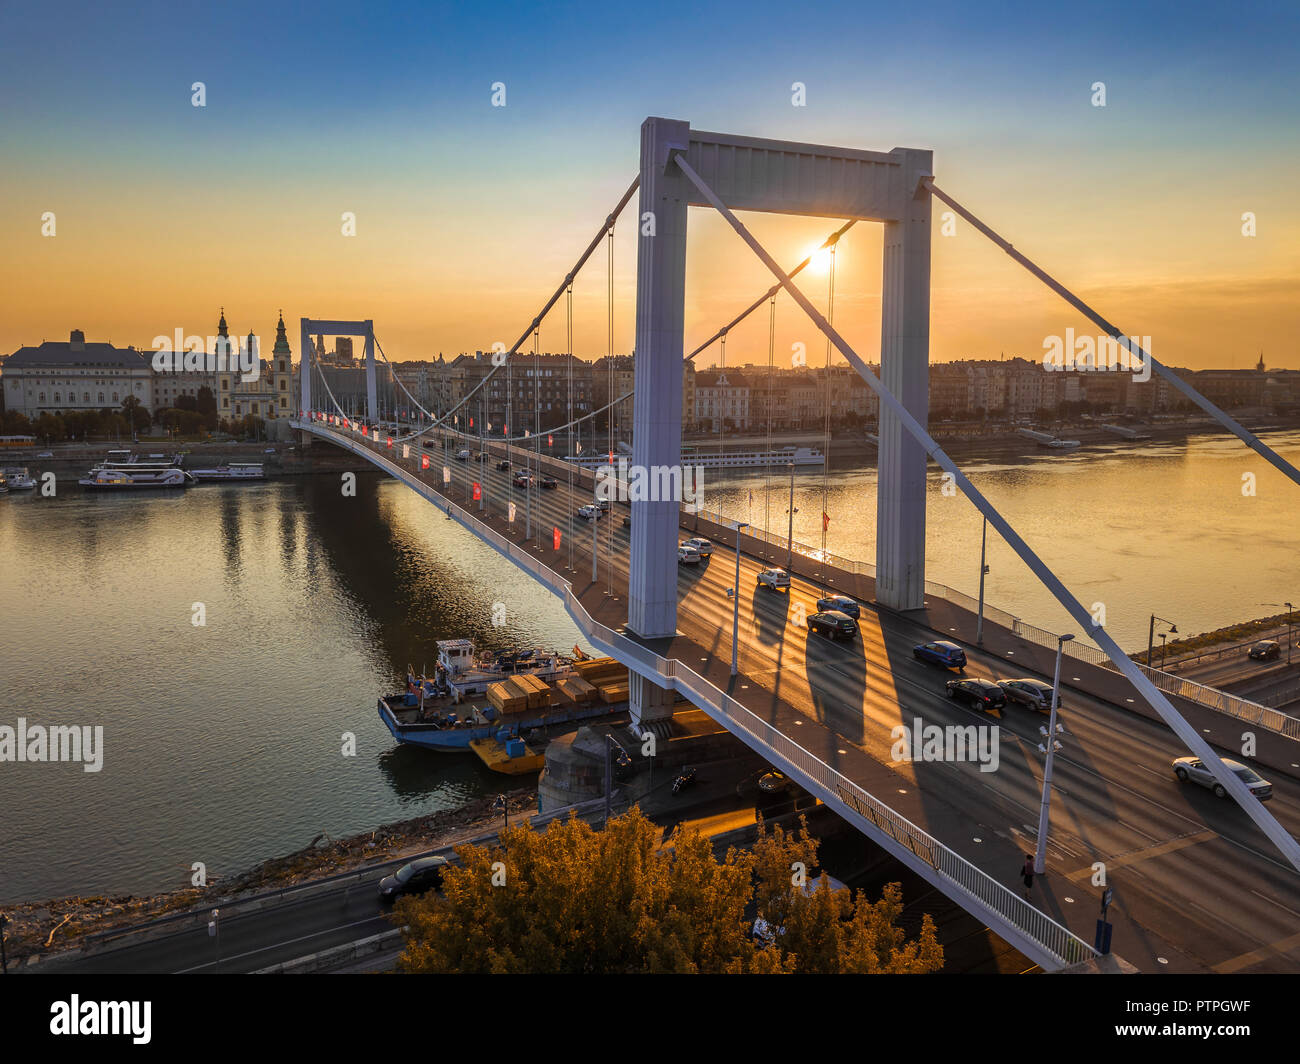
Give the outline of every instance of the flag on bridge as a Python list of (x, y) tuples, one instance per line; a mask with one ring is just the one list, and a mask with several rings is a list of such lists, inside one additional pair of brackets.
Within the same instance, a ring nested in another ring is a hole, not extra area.
[(430, 464), (429, 456), (427, 454), (422, 456), (422, 463), (421, 468), (426, 470), (429, 468)]
[(553, 435), (548, 433), (547, 444), (548, 448), (553, 446)]
[(561, 530), (557, 527), (553, 527), (553, 549), (559, 552), (561, 545)]
[(830, 521), (829, 516), (824, 510), (822, 515), (823, 523), (823, 531), (827, 531)]
[(473, 482), (473, 499), (478, 502), (481, 498), (481, 487), (479, 482)]
[(508, 504), (508, 520), (512, 525), (515, 521), (516, 515), (516, 505), (513, 501)]

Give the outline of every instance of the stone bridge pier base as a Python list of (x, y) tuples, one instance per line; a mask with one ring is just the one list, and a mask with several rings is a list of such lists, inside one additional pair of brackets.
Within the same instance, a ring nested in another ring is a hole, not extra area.
[(676, 693), (665, 689), (629, 670), (629, 699), (632, 731), (643, 738), (648, 731), (658, 738), (667, 739), (671, 737), (672, 720)]

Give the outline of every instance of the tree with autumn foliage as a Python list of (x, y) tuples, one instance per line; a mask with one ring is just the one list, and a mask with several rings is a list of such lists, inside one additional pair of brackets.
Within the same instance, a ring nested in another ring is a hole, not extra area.
[[(495, 848), (466, 845), (456, 849), (459, 862), (446, 871), (441, 892), (399, 900), (393, 919), (405, 927), (405, 949), (398, 966), (403, 972), (476, 973), (844, 973), (929, 972), (942, 968), (943, 957), (931, 918), (924, 916), (919, 936), (910, 942), (896, 923), (902, 909), (899, 884), (890, 884), (876, 904), (847, 890), (832, 891), (827, 878), (811, 879), (818, 845), (803, 825), (797, 833), (762, 827), (752, 851), (729, 850), (719, 861), (708, 838), (680, 825), (663, 845), (659, 828), (634, 808), (598, 831), (576, 818), (553, 821), (543, 833), (526, 824), (506, 829)], [(748, 912), (757, 911), (772, 931), (765, 940), (754, 936)]]

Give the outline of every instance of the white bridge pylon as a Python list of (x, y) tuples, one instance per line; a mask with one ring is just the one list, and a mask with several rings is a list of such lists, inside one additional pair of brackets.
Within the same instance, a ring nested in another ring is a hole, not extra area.
[(300, 321), (300, 351), (301, 355), (300, 386), (300, 404), (301, 416), (306, 417), (313, 408), (311, 394), (311, 379), (309, 371), (313, 356), (311, 336), (363, 336), (367, 394), (367, 418), (372, 423), (378, 420), (377, 385), (373, 320), (350, 321), (302, 318)]
[[(882, 352), (882, 379), (876, 377), (862, 358), (854, 351), (739, 220), (720, 194), (697, 169), (687, 152), (673, 151), (667, 165), (681, 174), (704, 202), (718, 211), (771, 272), (774, 277), (880, 398), (881, 438), (883, 445), (886, 410), (922, 451), (922, 474), (925, 454), (933, 458), (1043, 584), (1097, 644), (1185, 745), (1210, 768), (1214, 776), (1292, 865), (1300, 871), (1300, 844), (1264, 807), (1239, 778), (1105, 630), (1094, 622), (1090, 613), (939, 446), (926, 429), (924, 411), (920, 417), (888, 385)], [(933, 177), (923, 174), (919, 179), (919, 192), (928, 198)], [(1246, 432), (1259, 453), (1274, 454), (1271, 449)], [(1221, 422), (1234, 431), (1241, 427), (1219, 411)], [(889, 300), (890, 278), (887, 271), (884, 284), (886, 307)], [(884, 454), (879, 489), (884, 493)], [(924, 507), (924, 482), (918, 497)], [(887, 238), (885, 261), (889, 263), (889, 243)], [(1279, 462), (1294, 473), (1294, 468), (1279, 458)], [(631, 565), (638, 562), (634, 549)]]
[[(752, 138), (692, 130), (687, 122), (651, 117), (642, 124), (632, 460), (643, 469), (680, 464), (687, 217), (689, 206), (711, 206), (675, 162), (680, 157), (699, 173), (727, 207), (740, 210), (878, 221), (885, 226), (880, 372), (886, 385), (921, 424), (927, 420), (931, 198), (922, 184), (931, 174), (931, 151), (898, 147), (887, 153)], [(877, 600), (897, 610), (922, 608), (924, 591), (926, 453), (892, 409), (882, 404), (880, 413), (879, 484), (877, 503)], [(673, 500), (633, 501), (628, 628), (643, 638), (671, 637), (676, 632), (678, 507)]]

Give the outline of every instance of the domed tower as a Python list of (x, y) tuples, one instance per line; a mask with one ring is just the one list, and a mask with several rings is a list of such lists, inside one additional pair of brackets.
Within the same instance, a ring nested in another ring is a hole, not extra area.
[(270, 377), (269, 386), (273, 393), (271, 417), (290, 417), (293, 413), (291, 348), (287, 339), (286, 330), (282, 311), (280, 311), (275, 341), (269, 361), (270, 369)]

